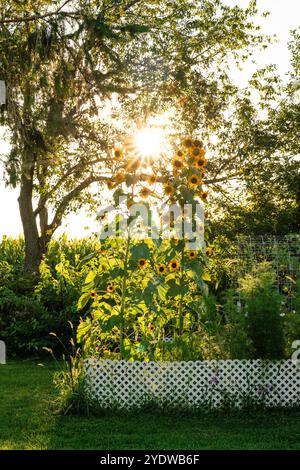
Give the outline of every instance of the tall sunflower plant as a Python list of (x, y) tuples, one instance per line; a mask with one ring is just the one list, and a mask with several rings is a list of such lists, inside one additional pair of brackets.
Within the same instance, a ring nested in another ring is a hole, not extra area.
[[(78, 306), (83, 315), (76, 334), (85, 356), (91, 357), (136, 360), (190, 360), (203, 358), (204, 325), (202, 321), (208, 277), (205, 271), (206, 259), (211, 253), (211, 248), (206, 245), (201, 249), (192, 249), (185, 234), (180, 238), (176, 236), (176, 217), (173, 213), (167, 214), (169, 231), (167, 238), (163, 232), (164, 215), (160, 216), (156, 236), (151, 238), (147, 231), (153, 222), (153, 208), (163, 201), (165, 208), (177, 203), (182, 209), (188, 203), (192, 208), (200, 199), (205, 206), (207, 202), (207, 193), (203, 188), (204, 173), (207, 162), (203, 142), (187, 138), (175, 149), (171, 162), (167, 165), (160, 160), (144, 162), (139, 158), (126, 153), (126, 148), (118, 147), (114, 149), (113, 158), (112, 176), (107, 183), (115, 204), (116, 215), (111, 211), (103, 217), (100, 250), (92, 255), (99, 257), (98, 269), (91, 269), (85, 280)], [(148, 225), (140, 218), (140, 214), (132, 209), (134, 205), (141, 202), (149, 215)], [(122, 195), (122, 207), (117, 206)], [(85, 262), (91, 262), (91, 257)]]

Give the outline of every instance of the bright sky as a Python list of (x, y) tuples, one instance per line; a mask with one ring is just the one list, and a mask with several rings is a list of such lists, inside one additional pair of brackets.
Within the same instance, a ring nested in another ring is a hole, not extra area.
[[(278, 38), (278, 42), (265, 51), (257, 53), (255, 59), (259, 67), (271, 63), (277, 65), (282, 77), (289, 71), (290, 56), (286, 46), (290, 36), (289, 31), (300, 26), (300, 0), (258, 0), (258, 6), (260, 11), (271, 11), (270, 16), (265, 19), (260, 20), (263, 32), (267, 34), (276, 34)], [(22, 232), (17, 203), (18, 191), (5, 188), (4, 184), (0, 181), (0, 238), (4, 234), (16, 236)], [(78, 215), (70, 215), (67, 219), (64, 225), (57, 233), (57, 235), (67, 231), (71, 236), (78, 236), (90, 235), (93, 230), (97, 227), (93, 219), (89, 219), (83, 214)], [(243, 72), (237, 72), (236, 81), (244, 86), (249, 78), (255, 70), (257, 66), (250, 63), (244, 67)], [(249, 0), (222, 0), (232, 6), (237, 4), (244, 7), (248, 5)], [(3, 153), (8, 147), (3, 138), (3, 133), (0, 131), (0, 152)]]

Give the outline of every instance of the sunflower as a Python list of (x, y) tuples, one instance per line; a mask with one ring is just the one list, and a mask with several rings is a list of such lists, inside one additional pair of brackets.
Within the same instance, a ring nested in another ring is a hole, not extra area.
[(174, 187), (171, 183), (167, 183), (163, 185), (163, 188), (165, 195), (170, 196), (172, 196), (174, 193)]
[(108, 283), (107, 284), (106, 291), (109, 293), (113, 293), (115, 289), (114, 288), (113, 284), (110, 282)]
[(193, 157), (199, 157), (200, 155), (200, 153), (201, 149), (197, 147), (194, 147), (192, 151), (192, 153), (191, 151)]
[(150, 323), (148, 327), (150, 332), (154, 332), (155, 328), (155, 325), (152, 323)]
[(140, 258), (138, 261), (138, 267), (141, 268), (145, 268), (147, 264), (147, 260), (143, 258)]
[(176, 260), (172, 260), (169, 264), (170, 270), (174, 272), (174, 271), (178, 270), (178, 267), (179, 269), (180, 263)]
[(107, 180), (106, 185), (107, 183), (107, 187), (110, 191), (111, 190), (114, 188), (114, 181), (112, 179), (108, 179), (110, 180)]
[(176, 153), (176, 157), (174, 158), (180, 158), (184, 157), (184, 152), (182, 150), (178, 149)]
[(174, 169), (178, 170), (182, 169), (184, 165), (183, 166), (183, 161), (180, 159), (175, 157), (174, 159), (173, 157), (172, 164)]
[(157, 268), (158, 273), (162, 275), (164, 275), (166, 273), (167, 269), (165, 264), (160, 264)]
[(202, 148), (203, 146), (203, 142), (198, 139), (197, 139), (193, 141), (193, 146), (195, 147)]
[(91, 291), (90, 295), (92, 299), (98, 298), (97, 297), (97, 292), (98, 291), (95, 290)]
[(141, 163), (140, 159), (136, 158), (132, 158), (127, 161), (125, 167), (126, 171), (136, 171), (141, 167)]
[(140, 193), (139, 193), (142, 198), (146, 199), (148, 197), (152, 194), (152, 192), (149, 188), (145, 187), (143, 187), (140, 191)]
[(115, 160), (121, 160), (124, 154), (124, 152), (122, 148), (115, 148), (114, 151), (114, 156)]
[(200, 148), (200, 156), (203, 157), (206, 155), (206, 150), (204, 148)]
[(211, 247), (207, 247), (206, 250), (205, 254), (207, 255), (205, 256), (209, 256), (207, 257), (211, 256), (212, 252), (213, 254), (213, 248)]
[(203, 191), (200, 196), (202, 200), (203, 201), (205, 202), (206, 201), (208, 197), (208, 193), (207, 191)]
[(203, 157), (200, 156), (196, 158), (195, 159), (193, 163), (193, 165), (197, 168), (201, 169), (205, 167), (207, 163), (207, 160)]
[(190, 138), (186, 138), (185, 140), (184, 138), (183, 144), (185, 147), (190, 148), (193, 146), (193, 142)]
[(152, 174), (148, 176), (147, 175), (147, 180), (149, 184), (155, 184), (157, 180), (157, 179), (156, 175)]
[(114, 180), (117, 181), (115, 182), (119, 184), (125, 181), (125, 174), (122, 172), (120, 172), (116, 174), (114, 178)]
[(131, 206), (135, 203), (133, 199), (128, 199), (127, 202), (127, 207), (129, 210)]
[(197, 251), (192, 250), (188, 252), (188, 256), (190, 260), (192, 260), (196, 258), (197, 256)]
[(195, 174), (194, 174), (190, 176), (188, 181), (190, 186), (195, 187), (199, 186), (201, 184), (201, 180), (199, 176)]

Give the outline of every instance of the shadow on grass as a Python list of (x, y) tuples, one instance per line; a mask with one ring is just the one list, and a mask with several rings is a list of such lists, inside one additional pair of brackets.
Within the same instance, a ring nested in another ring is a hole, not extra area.
[(53, 363), (45, 362), (43, 367), (37, 365), (37, 361), (14, 361), (5, 366), (0, 366), (0, 449), (47, 449), (112, 450), (116, 449), (125, 450), (140, 449), (145, 450), (184, 449), (191, 450), (214, 449), (300, 449), (300, 411), (271, 411), (216, 413), (162, 412), (152, 409), (146, 411), (130, 413), (103, 412), (97, 416), (61, 416), (54, 413), (51, 404), (57, 395), (51, 381), (56, 368)]

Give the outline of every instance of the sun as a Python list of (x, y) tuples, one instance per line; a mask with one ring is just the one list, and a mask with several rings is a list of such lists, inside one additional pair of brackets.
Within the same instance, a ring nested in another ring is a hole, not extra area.
[(158, 156), (162, 153), (165, 143), (165, 135), (163, 129), (156, 127), (148, 127), (140, 130), (136, 134), (134, 139), (136, 151), (143, 157), (150, 157), (154, 158)]

